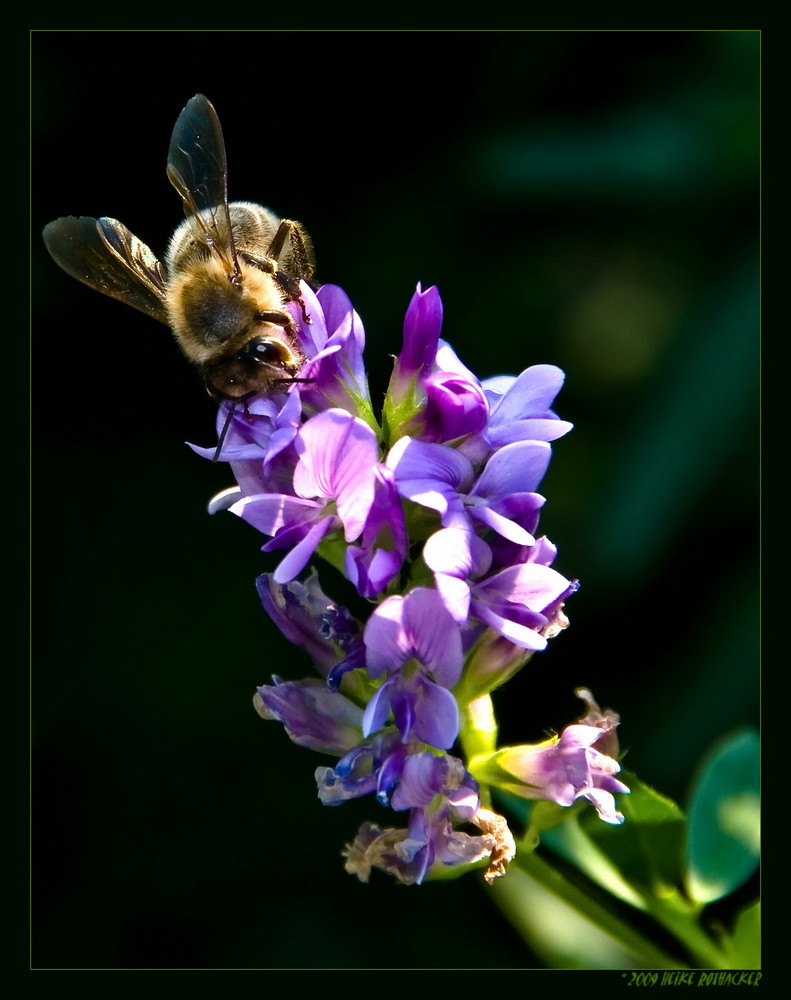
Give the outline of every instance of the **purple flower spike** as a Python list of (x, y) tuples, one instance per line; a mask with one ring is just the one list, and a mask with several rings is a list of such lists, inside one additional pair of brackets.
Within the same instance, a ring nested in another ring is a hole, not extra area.
[[(565, 805), (586, 798), (608, 824), (622, 822), (612, 796), (629, 790), (615, 778), (616, 713), (601, 711), (584, 688), (587, 714), (554, 739), (536, 746), (510, 747), (463, 762), (448, 754), (458, 739), (462, 750), (495, 746), (496, 724), (489, 696), (567, 624), (562, 604), (578, 585), (551, 568), (556, 547), (536, 534), (544, 497), (537, 492), (549, 465), (552, 442), (572, 428), (550, 409), (565, 377), (559, 368), (544, 364), (481, 382), (441, 338), (444, 311), (438, 289), (417, 287), (405, 314), (401, 350), (379, 415), (371, 403), (363, 358), (364, 328), (345, 291), (330, 284), (315, 291), (302, 282), (300, 297), (284, 304), (305, 360), (295, 377), (276, 380), (270, 392), (220, 404), (216, 422), (223, 449), (194, 449), (228, 463), (238, 484), (216, 495), (209, 510), (230, 510), (266, 536), (263, 551), (279, 551), (279, 566), (256, 580), (262, 605), (285, 638), (311, 659), (319, 677), (291, 681), (277, 677), (257, 690), (253, 704), (264, 718), (280, 720), (293, 743), (336, 757), (335, 766), (316, 769), (319, 799), (330, 806), (369, 794), (404, 817), (401, 829), (364, 824), (346, 852), (348, 870), (366, 881), (372, 868), (380, 868), (407, 884), (451, 877), (488, 862), (487, 882), (503, 874), (516, 848), (506, 820), (481, 805), (478, 781)], [(346, 579), (362, 598), (359, 621), (325, 594), (311, 565), (316, 554)]]

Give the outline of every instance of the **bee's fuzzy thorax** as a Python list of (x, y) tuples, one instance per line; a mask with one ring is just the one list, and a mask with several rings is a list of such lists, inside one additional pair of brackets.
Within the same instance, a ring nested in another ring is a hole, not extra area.
[(200, 365), (216, 358), (234, 354), (243, 347), (255, 324), (260, 332), (272, 330), (272, 324), (256, 322), (257, 314), (283, 310), (284, 298), (272, 276), (240, 262), (240, 280), (232, 281), (220, 261), (210, 259), (176, 274), (168, 283), (166, 302), (171, 328), (186, 357)]

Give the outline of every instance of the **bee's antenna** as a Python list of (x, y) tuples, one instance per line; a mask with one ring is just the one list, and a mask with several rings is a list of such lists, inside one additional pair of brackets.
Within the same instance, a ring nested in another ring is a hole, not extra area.
[(212, 461), (217, 462), (219, 458), (223, 444), (231, 423), (236, 407), (238, 401), (234, 400), (230, 406), (228, 414), (219, 437), (218, 443)]

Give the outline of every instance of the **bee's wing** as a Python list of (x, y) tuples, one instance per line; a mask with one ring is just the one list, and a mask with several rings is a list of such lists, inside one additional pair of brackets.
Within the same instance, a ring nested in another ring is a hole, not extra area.
[(221, 259), (231, 274), (238, 271), (227, 197), (227, 163), (222, 130), (214, 106), (202, 95), (196, 95), (187, 104), (179, 116), (173, 130), (168, 157), (167, 176), (183, 199), (186, 216), (194, 228), (196, 237)]
[(164, 302), (165, 288), (165, 274), (162, 265), (150, 249), (132, 234), (128, 228), (116, 220), (108, 218), (64, 217), (49, 223), (43, 231), (44, 241), (52, 257), (71, 276), (102, 293), (119, 300), (166, 324), (169, 320)]

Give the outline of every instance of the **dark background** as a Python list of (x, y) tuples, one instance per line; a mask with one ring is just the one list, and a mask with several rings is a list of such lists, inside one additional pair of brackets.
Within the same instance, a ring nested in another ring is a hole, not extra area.
[(279, 725), (261, 722), (250, 705), (253, 689), (275, 673), (294, 678), (308, 674), (306, 658), (282, 644), (254, 595), (254, 576), (273, 565), (252, 529), (228, 515), (208, 518), (204, 503), (232, 479), (182, 444), (214, 442), (214, 408), (163, 326), (72, 281), (50, 261), (37, 234), (59, 215), (115, 215), (160, 254), (180, 217), (179, 199), (164, 175), (169, 133), (182, 106), (197, 91), (213, 100), (225, 129), (231, 198), (257, 200), (305, 224), (316, 245), (319, 280), (344, 286), (365, 323), (374, 399), (381, 398), (414, 284), (438, 285), (445, 305), (444, 335), (481, 378), (554, 362), (568, 373), (555, 409), (576, 428), (555, 446), (541, 528), (560, 546), (556, 567), (583, 586), (566, 608), (573, 623), (498, 698), (504, 742), (537, 741), (580, 714), (573, 687), (583, 684), (621, 713), (627, 767), (683, 804), (698, 758), (718, 735), (757, 719), (758, 32), (342, 32), (36, 33), (32, 35), (34, 544), (33, 879), (32, 963), (36, 967), (326, 968), (541, 967), (473, 879), (406, 889), (376, 876), (367, 887), (343, 872), (340, 851), (366, 817), (391, 822), (367, 800), (325, 809), (316, 799), (313, 770), (325, 760), (290, 743)]

